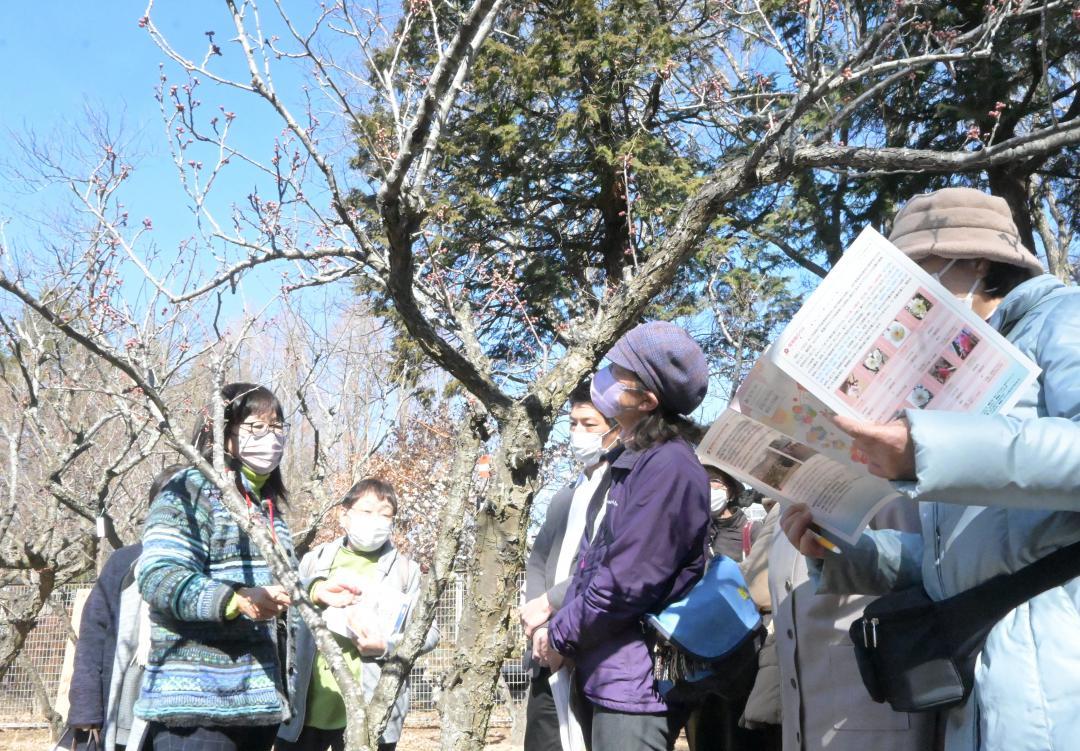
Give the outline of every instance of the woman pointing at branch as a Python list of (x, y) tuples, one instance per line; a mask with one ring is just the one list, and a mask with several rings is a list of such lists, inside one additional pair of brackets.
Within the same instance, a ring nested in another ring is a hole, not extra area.
[[(1023, 247), (1005, 201), (971, 189), (953, 188), (913, 198), (896, 217), (891, 240), (1041, 367), (1044, 372), (1009, 412), (998, 416), (908, 409), (906, 419), (879, 426), (838, 418), (838, 424), (852, 435), (871, 472), (896, 482), (898, 488), (920, 501), (921, 535), (887, 531), (867, 532), (841, 555), (826, 555), (809, 532), (810, 514), (805, 505), (788, 508), (781, 520), (784, 531), (820, 574), (819, 592), (871, 594), (921, 586), (940, 612), (948, 612), (950, 598), (981, 588), (961, 619), (989, 630), (977, 655), (971, 694), (947, 713), (946, 744), (948, 751), (1073, 748), (1080, 733), (1077, 699), (1080, 694), (1080, 582), (1076, 578), (1045, 590), (1009, 585), (1020, 580), (1010, 575), (1080, 539), (1080, 295), (1041, 270), (1036, 257)], [(1014, 591), (1002, 609), (985, 614), (986, 603)], [(1080, 573), (1075, 559), (1070, 572)]]
[[(267, 751), (288, 708), (282, 684), (277, 618), (291, 603), (285, 588), (273, 583), (270, 570), (250, 538), (223, 503), (220, 490), (193, 467), (174, 475), (152, 502), (146, 524), (137, 578), (140, 592), (149, 605), (152, 628), (144, 682), (134, 713), (149, 722), (150, 747), (170, 751)], [(220, 395), (224, 403), (224, 450), (229, 472), (255, 523), (267, 525), (275, 541), (292, 557), (291, 535), (279, 511), (287, 496), (280, 469), (286, 431), (281, 404), (269, 389), (246, 382), (226, 385)], [(209, 409), (197, 425), (191, 443), (210, 461), (215, 433)]]
[(655, 686), (650, 640), (643, 630), (642, 617), (683, 596), (704, 571), (706, 538), (710, 516), (709, 478), (693, 452), (698, 430), (685, 416), (701, 404), (708, 386), (708, 371), (704, 355), (687, 333), (670, 323), (654, 322), (638, 326), (618, 341), (607, 357), (612, 364), (593, 378), (592, 402), (601, 413), (618, 421), (623, 444), (606, 454), (612, 477), (600, 524), (591, 542), (583, 543), (578, 565), (561, 609), (551, 618), (547, 639), (552, 651), (576, 662), (577, 681), (592, 710), (591, 751), (616, 751), (672, 748), (683, 719), (671, 712)]

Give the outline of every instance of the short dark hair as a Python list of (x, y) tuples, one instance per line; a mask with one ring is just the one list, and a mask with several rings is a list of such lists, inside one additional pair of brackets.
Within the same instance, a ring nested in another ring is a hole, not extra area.
[(991, 261), (989, 269), (983, 280), (983, 289), (985, 293), (997, 298), (1003, 298), (1015, 288), (1033, 276), (1029, 269), (1013, 264), (995, 261)]
[(704, 466), (709, 477), (710, 481), (717, 480), (724, 484), (733, 496), (736, 496), (742, 492), (743, 486), (731, 475), (717, 467), (710, 464), (705, 464)]
[(571, 407), (580, 404), (587, 404), (592, 405), (591, 386), (591, 378), (587, 377), (575, 387), (571, 393), (568, 401)]
[(381, 501), (390, 504), (395, 515), (398, 509), (398, 500), (396, 492), (391, 484), (378, 478), (370, 477), (359, 481), (350, 488), (339, 503), (346, 509), (351, 508), (361, 496), (369, 493), (373, 494)]
[(149, 494), (149, 500), (152, 502), (161, 491), (167, 482), (176, 474), (186, 467), (182, 464), (172, 464), (160, 471), (155, 477), (150, 485)]

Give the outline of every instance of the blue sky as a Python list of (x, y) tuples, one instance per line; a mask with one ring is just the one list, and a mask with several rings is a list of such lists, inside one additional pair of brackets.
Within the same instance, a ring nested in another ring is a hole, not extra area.
[[(161, 52), (138, 23), (146, 8), (145, 2), (127, 0), (91, 3), (60, 0), (50, 3), (0, 3), (0, 153), (0, 196), (0, 216), (7, 221), (6, 238), (32, 253), (40, 230), (26, 219), (67, 200), (64, 189), (31, 190), (10, 175), (24, 157), (16, 143), (33, 135), (43, 142), (58, 144), (73, 140), (73, 132), (85, 123), (88, 109), (104, 115), (115, 129), (122, 123), (136, 170), (123, 199), (135, 223), (149, 217), (153, 224), (152, 240), (167, 256), (194, 231), (194, 221), (166, 145), (165, 127), (154, 93), (163, 64), (171, 82), (183, 83), (186, 77)], [(159, 3), (152, 14), (159, 29), (180, 52), (200, 58), (208, 43), (205, 31), (214, 31), (225, 56), (214, 60), (223, 71), (243, 72), (239, 49), (227, 40), (236, 32), (221, 0), (192, 0), (184, 3)], [(199, 92), (205, 112), (223, 106), (237, 115), (230, 130), (234, 147), (266, 157), (282, 127), (268, 105), (255, 97), (204, 81)], [(257, 186), (264, 196), (270, 192), (267, 180), (252, 170), (232, 165), (222, 174), (215, 191), (217, 212), (225, 214), (232, 203), (242, 203)], [(251, 299), (261, 299), (277, 290), (280, 269), (251, 275), (244, 284)], [(281, 68), (283, 90), (296, 90), (297, 72)], [(246, 307), (240, 297), (231, 300), (231, 313), (238, 313)]]
[[(154, 94), (164, 56), (137, 22), (145, 10), (145, 3), (126, 0), (92, 3), (59, 0), (51, 3), (0, 3), (0, 134), (0, 169), (20, 159), (12, 138), (33, 131), (44, 138), (63, 138), (79, 125), (87, 108), (106, 113), (114, 124), (121, 121), (140, 154), (128, 202), (133, 218), (152, 217), (155, 243), (168, 250), (193, 232), (193, 223), (167, 150), (162, 119)], [(154, 12), (155, 24), (180, 51), (200, 57), (207, 44), (205, 32), (213, 29), (225, 55), (214, 63), (235, 71), (242, 61), (230, 41), (232, 25), (221, 0), (193, 0), (183, 3), (159, 3)], [(280, 131), (280, 122), (267, 105), (255, 97), (205, 83), (201, 92), (206, 109), (216, 109), (219, 103), (236, 112), (234, 145), (262, 154)], [(8, 236), (25, 236), (30, 243), (36, 230), (19, 218), (23, 213), (31, 213), (58, 197), (48, 192), (28, 193), (15, 183), (0, 181), (0, 215), (9, 218)], [(247, 280), (241, 296), (233, 300), (233, 314), (244, 309), (244, 296), (254, 301), (275, 290), (279, 272), (269, 269)], [(244, 200), (258, 179), (235, 169), (217, 189), (222, 205)], [(715, 394), (707, 401), (698, 417), (713, 418), (727, 400)], [(164, 68), (172, 81), (181, 81), (180, 73), (171, 62)], [(565, 440), (564, 425), (556, 427), (555, 440)]]

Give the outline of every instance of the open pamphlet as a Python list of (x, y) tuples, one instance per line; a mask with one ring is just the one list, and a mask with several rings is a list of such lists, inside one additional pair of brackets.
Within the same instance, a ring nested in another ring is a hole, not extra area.
[(811, 507), (815, 522), (825, 531), (853, 544), (879, 508), (900, 495), (889, 482), (873, 475), (852, 457), (852, 440), (828, 418), (837, 414), (865, 421), (884, 423), (900, 417), (906, 409), (936, 409), (993, 414), (1010, 409), (1040, 373), (1039, 367), (876, 231), (868, 227), (862, 232), (744, 379), (728, 409), (714, 422), (698, 449), (699, 456), (783, 505), (799, 501)]
[(350, 605), (343, 607), (329, 607), (323, 613), (327, 626), (332, 633), (351, 639), (356, 635), (348, 623), (351, 617), (361, 624), (371, 635), (385, 639), (404, 630), (411, 603), (408, 597), (396, 589), (382, 584), (366, 587), (361, 595)]

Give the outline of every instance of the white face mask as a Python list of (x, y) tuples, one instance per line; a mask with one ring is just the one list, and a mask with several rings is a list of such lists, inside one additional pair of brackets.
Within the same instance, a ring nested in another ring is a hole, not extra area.
[(372, 552), (381, 548), (390, 539), (392, 528), (392, 521), (385, 517), (368, 514), (360, 514), (349, 517), (347, 530), (348, 544), (354, 549), (361, 552)]
[(611, 431), (610, 429), (602, 434), (582, 430), (570, 432), (570, 446), (574, 459), (586, 467), (590, 467), (599, 463), (604, 452), (603, 440)]
[(712, 515), (718, 515), (724, 511), (729, 501), (729, 491), (725, 488), (718, 489), (714, 488), (710, 490), (710, 506)]
[(240, 461), (252, 471), (260, 475), (270, 474), (280, 463), (283, 454), (285, 443), (285, 437), (270, 430), (266, 435), (259, 437), (247, 434), (242, 431), (240, 435), (240, 443), (238, 451)]
[[(976, 278), (969, 288), (967, 292), (963, 297), (959, 298), (969, 309), (973, 307), (974, 298), (974, 294), (982, 282), (982, 278)], [(931, 274), (931, 277), (940, 282), (942, 276), (960, 259), (951, 259), (945, 266), (935, 273)]]

